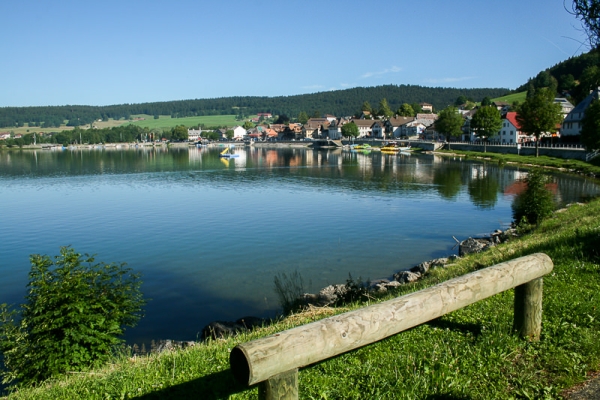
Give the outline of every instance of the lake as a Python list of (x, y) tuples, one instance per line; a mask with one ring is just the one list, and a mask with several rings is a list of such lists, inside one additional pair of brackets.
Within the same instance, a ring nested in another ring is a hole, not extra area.
[[(270, 317), (281, 311), (273, 286), (274, 275), (299, 271), (309, 291), (315, 292), (326, 285), (345, 282), (349, 275), (366, 280), (386, 277), (429, 259), (456, 254), (455, 240), (488, 234), (511, 224), (511, 199), (523, 187), (516, 181), (524, 176), (523, 168), (432, 155), (364, 153), (322, 149), (237, 147), (238, 158), (227, 160), (218, 157), (222, 147), (178, 148), (0, 151), (0, 194), (3, 200), (0, 217), (0, 302), (20, 304), (25, 294), (30, 254), (58, 255), (60, 246), (71, 245), (77, 252), (95, 254), (98, 262), (123, 262), (142, 275), (142, 290), (147, 298), (146, 315), (137, 326), (126, 333), (128, 343), (147, 343), (153, 339), (194, 340), (205, 325), (214, 320), (234, 320), (247, 315)], [(555, 174), (557, 202), (568, 203), (599, 194), (598, 184), (586, 178)]]

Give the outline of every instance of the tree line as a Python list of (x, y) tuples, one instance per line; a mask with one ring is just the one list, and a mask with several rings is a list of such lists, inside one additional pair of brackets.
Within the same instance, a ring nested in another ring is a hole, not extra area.
[(256, 114), (260, 112), (269, 112), (275, 115), (284, 115), (297, 116), (301, 111), (313, 115), (332, 114), (338, 116), (353, 116), (365, 101), (376, 104), (383, 98), (387, 99), (390, 107), (395, 110), (405, 103), (410, 104), (424, 102), (430, 103), (437, 109), (441, 109), (454, 102), (457, 97), (464, 96), (480, 101), (485, 97), (498, 97), (509, 93), (509, 89), (504, 88), (486, 89), (465, 89), (434, 87), (426, 87), (415, 85), (384, 85), (373, 87), (360, 87), (349, 89), (290, 96), (265, 97), (251, 96), (242, 97), (238, 96), (207, 99), (201, 99), (103, 106), (68, 105), (62, 106), (8, 107), (0, 108), (0, 128), (28, 126), (57, 127), (63, 124), (70, 126), (79, 126), (89, 124), (96, 120), (121, 119), (128, 119), (133, 115), (169, 115), (174, 118), (192, 116), (241, 114), (246, 115)]

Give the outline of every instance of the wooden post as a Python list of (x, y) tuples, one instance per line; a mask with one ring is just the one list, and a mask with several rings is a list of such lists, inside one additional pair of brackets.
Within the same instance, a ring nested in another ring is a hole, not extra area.
[(514, 329), (519, 333), (521, 337), (533, 340), (538, 340), (541, 334), (542, 310), (543, 278), (540, 277), (522, 285), (515, 287), (514, 312)]
[(298, 400), (298, 369), (284, 372), (274, 376), (259, 384), (259, 400)]
[(429, 321), (504, 291), (521, 286), (527, 295), (518, 295), (518, 303), (529, 304), (518, 308), (523, 311), (523, 316), (515, 320), (528, 322), (515, 324), (526, 337), (539, 337), (541, 314), (541, 280), (537, 280), (553, 270), (552, 260), (544, 253), (537, 253), (485, 268), (447, 281), (432, 287), (400, 297), (284, 331), (253, 341), (237, 345), (230, 353), (231, 370), (238, 381), (250, 385), (265, 381), (282, 374), (370, 344)]

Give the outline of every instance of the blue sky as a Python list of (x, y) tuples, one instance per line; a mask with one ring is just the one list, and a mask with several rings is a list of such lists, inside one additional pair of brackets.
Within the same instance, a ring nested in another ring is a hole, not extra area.
[(579, 21), (565, 11), (562, 0), (441, 0), (419, 1), (380, 0), (376, 2), (329, 0), (240, 1), (232, 0), (207, 1), (203, 0), (102, 0), (2, 0), (0, 4), (0, 52), (1, 106), (76, 105), (103, 105), (236, 96), (284, 96), (363, 86), (398, 84), (467, 88), (480, 87), (503, 87), (514, 89), (542, 70), (586, 50)]

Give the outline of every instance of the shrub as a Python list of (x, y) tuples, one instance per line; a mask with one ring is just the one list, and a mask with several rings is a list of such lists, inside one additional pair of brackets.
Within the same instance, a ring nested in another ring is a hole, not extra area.
[(25, 304), (20, 305), (20, 313), (4, 304), (0, 305), (0, 350), (4, 357), (4, 367), (0, 372), (4, 383), (31, 384), (68, 371), (78, 371), (97, 366), (107, 361), (117, 346), (124, 341), (118, 337), (123, 334), (126, 326), (135, 326), (142, 315), (142, 307), (145, 303), (140, 290), (139, 274), (134, 274), (123, 264), (93, 264), (95, 258), (86, 254), (84, 258), (69, 247), (62, 247), (59, 256), (55, 256), (53, 261), (49, 256), (30, 255), (31, 268)]
[(516, 224), (526, 223), (534, 225), (538, 224), (544, 219), (551, 215), (555, 208), (555, 206), (552, 193), (548, 190), (546, 186), (550, 181), (549, 176), (544, 174), (539, 170), (531, 170), (524, 180), (526, 184), (526, 190), (518, 195), (514, 200), (512, 204), (513, 218)]

